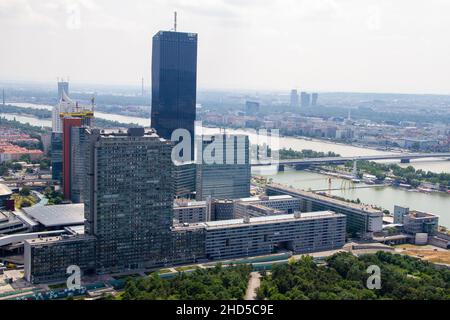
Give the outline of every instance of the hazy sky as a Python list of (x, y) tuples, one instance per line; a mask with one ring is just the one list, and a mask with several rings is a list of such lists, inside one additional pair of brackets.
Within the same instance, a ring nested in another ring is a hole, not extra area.
[(178, 10), (178, 30), (199, 33), (198, 72), (198, 88), (220, 88), (270, 90), (288, 90), (295, 88), (305, 90), (434, 93), (450, 93), (450, 1), (444, 0), (125, 0), (0, 0), (0, 80), (56, 81), (56, 77), (69, 76), (72, 83), (125, 84), (140, 84), (140, 78), (144, 76), (149, 86), (151, 58), (151, 37), (159, 30), (172, 29), (173, 11)]

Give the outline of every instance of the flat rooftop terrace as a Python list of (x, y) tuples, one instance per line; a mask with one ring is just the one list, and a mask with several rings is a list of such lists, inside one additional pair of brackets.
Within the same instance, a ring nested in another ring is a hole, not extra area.
[(336, 213), (332, 211), (319, 211), (317, 212), (311, 212), (298, 214), (286, 214), (269, 216), (265, 216), (249, 218), (249, 222), (244, 222), (244, 219), (236, 219), (230, 220), (216, 221), (204, 222), (206, 229), (221, 228), (227, 228), (231, 227), (255, 225), (266, 224), (271, 224), (285, 222), (289, 222), (301, 220), (308, 220), (325, 219), (335, 217), (345, 217), (345, 215)]
[(280, 190), (282, 192), (287, 192), (300, 195), (298, 196), (306, 197), (314, 199), (336, 205), (341, 206), (348, 207), (348, 208), (369, 213), (375, 214), (379, 214), (383, 215), (383, 212), (368, 205), (358, 204), (337, 199), (320, 194), (306, 191), (298, 189), (291, 188), (284, 185), (272, 183), (267, 186), (268, 188), (272, 188)]
[(76, 225), (80, 225), (84, 223), (84, 204), (66, 204), (64, 205), (40, 206), (36, 206), (27, 208), (23, 208), (23, 212), (32, 218), (46, 227), (65, 226)]

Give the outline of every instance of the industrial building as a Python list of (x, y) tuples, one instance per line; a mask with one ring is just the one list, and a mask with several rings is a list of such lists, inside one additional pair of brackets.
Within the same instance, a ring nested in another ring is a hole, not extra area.
[(290, 195), (301, 200), (301, 212), (308, 212), (328, 210), (338, 213), (344, 214), (347, 218), (347, 231), (355, 236), (363, 238), (371, 238), (374, 232), (378, 232), (382, 230), (383, 216), (383, 212), (366, 205), (352, 203), (333, 198), (325, 195), (296, 189), (277, 184), (269, 184), (266, 189), (267, 195)]

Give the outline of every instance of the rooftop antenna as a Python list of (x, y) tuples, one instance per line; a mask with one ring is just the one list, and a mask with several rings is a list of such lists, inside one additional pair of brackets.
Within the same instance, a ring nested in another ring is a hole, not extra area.
[(174, 32), (178, 31), (177, 30), (177, 13), (175, 10), (174, 15)]

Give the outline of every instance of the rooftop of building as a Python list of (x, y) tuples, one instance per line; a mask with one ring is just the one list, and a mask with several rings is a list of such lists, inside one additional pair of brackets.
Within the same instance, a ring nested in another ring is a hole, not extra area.
[(243, 206), (247, 208), (248, 209), (258, 210), (261, 212), (263, 211), (267, 213), (274, 214), (280, 214), (284, 213), (284, 211), (268, 207), (268, 206), (262, 204), (256, 203), (243, 203)]
[(205, 222), (199, 223), (178, 225), (173, 227), (173, 230), (178, 231), (186, 230), (205, 229), (227, 228), (242, 227), (253, 225), (269, 224), (285, 222), (290, 222), (298, 220), (326, 219), (334, 217), (345, 217), (345, 215), (336, 213), (331, 211), (320, 211), (316, 212), (311, 212), (296, 214), (287, 214), (277, 215), (258, 217), (249, 218), (248, 222), (243, 221), (246, 219), (237, 219)]
[(411, 218), (416, 219), (433, 218), (438, 218), (440, 217), (434, 214), (420, 211), (414, 210), (410, 210), (408, 214), (406, 215), (409, 216)]
[(190, 207), (194, 208), (195, 207), (205, 207), (207, 203), (206, 201), (199, 201), (181, 200), (179, 199), (174, 201), (174, 209), (177, 208), (181, 208)]
[(291, 200), (295, 198), (289, 195), (276, 195), (274, 196), (255, 196), (251, 197), (243, 198), (238, 199), (239, 202), (251, 202), (268, 201), (287, 200)]
[(23, 147), (18, 146), (14, 145), (7, 143), (9, 144), (4, 144), (0, 146), (0, 153), (7, 154), (32, 154), (41, 155), (44, 153), (40, 150), (30, 150)]
[(41, 206), (36, 206), (27, 208), (23, 208), (23, 210), (26, 214), (46, 227), (63, 226), (80, 225), (84, 223), (84, 204), (67, 204), (63, 205)]
[(63, 228), (70, 234), (73, 235), (84, 235), (85, 233), (85, 229), (84, 225), (79, 225), (81, 226), (71, 226)]
[(8, 196), (12, 194), (12, 193), (11, 189), (7, 186), (3, 184), (0, 184), (0, 196)]
[(42, 237), (25, 240), (23, 241), (31, 245), (38, 245), (49, 244), (58, 242), (69, 241), (84, 241), (91, 240), (95, 239), (91, 236), (83, 235), (61, 235), (63, 236)]
[(347, 207), (353, 209), (366, 212), (372, 214), (383, 215), (383, 212), (368, 205), (349, 202), (330, 197), (324, 194), (320, 194), (308, 191), (292, 188), (280, 184), (272, 183), (267, 186), (277, 188), (291, 192), (296, 193), (303, 196), (312, 198), (334, 204)]
[(245, 219), (238, 219), (218, 221), (212, 221), (204, 223), (207, 229), (216, 228), (223, 228), (241, 226), (251, 225), (268, 224), (300, 220), (324, 219), (328, 218), (341, 216), (345, 218), (345, 215), (340, 214), (330, 211), (321, 211), (317, 212), (300, 213), (300, 215), (294, 214), (288, 214), (268, 216), (257, 217), (249, 218), (249, 222), (245, 222)]

